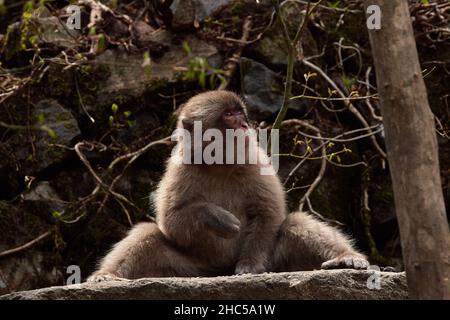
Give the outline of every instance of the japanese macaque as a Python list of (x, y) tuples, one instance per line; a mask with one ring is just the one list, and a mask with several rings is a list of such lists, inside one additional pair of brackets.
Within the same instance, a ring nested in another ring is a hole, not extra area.
[[(262, 175), (260, 169), (264, 167), (271, 168), (263, 151), (256, 145), (246, 143), (246, 148), (257, 148), (258, 160), (256, 164), (192, 164), (180, 163), (179, 159), (188, 148), (179, 141), (177, 149), (168, 161), (167, 169), (159, 185), (153, 200), (156, 209), (157, 223), (141, 223), (135, 226), (123, 240), (116, 244), (101, 262), (99, 269), (87, 281), (97, 281), (118, 278), (134, 279), (148, 277), (191, 276), (210, 276), (317, 269), (321, 268), (367, 268), (369, 264), (365, 257), (354, 248), (351, 241), (338, 230), (302, 212), (287, 214), (283, 188), (276, 173)], [(203, 130), (214, 128), (225, 134), (226, 129), (248, 131), (249, 127), (246, 108), (243, 102), (236, 94), (226, 91), (211, 91), (194, 96), (181, 108), (177, 128), (192, 131), (194, 121), (201, 121)], [(202, 149), (208, 144), (202, 143)]]

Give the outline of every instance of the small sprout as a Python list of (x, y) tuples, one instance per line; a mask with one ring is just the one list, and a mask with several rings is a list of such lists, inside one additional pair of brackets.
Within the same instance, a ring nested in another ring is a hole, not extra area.
[(49, 127), (45, 126), (45, 128), (43, 128), (47, 133), (50, 137), (50, 138), (55, 139), (58, 137), (55, 131)]
[(306, 83), (310, 78), (318, 76), (317, 75), (317, 73), (313, 72), (307, 72), (309, 73), (305, 73), (304, 76)]
[(354, 78), (348, 78), (344, 77), (342, 80), (344, 86), (349, 89), (353, 89), (352, 88), (355, 84), (356, 83), (356, 79)]
[(184, 51), (187, 55), (191, 55), (192, 52), (188, 42), (187, 41), (183, 41), (182, 47)]
[(337, 9), (338, 8), (341, 1), (337, 1), (333, 2), (330, 2), (328, 3), (329, 7), (333, 9)]
[(352, 150), (348, 148), (344, 145), (343, 150), (344, 153), (352, 153)]
[(144, 54), (142, 66), (144, 68), (144, 72), (147, 77), (151, 77), (152, 71), (152, 61), (150, 55), (148, 51), (147, 50)]
[(329, 97), (330, 97), (337, 93), (337, 90), (332, 90), (329, 88), (328, 87), (328, 91)]
[(45, 115), (43, 113), (39, 113), (37, 116), (37, 121), (39, 124), (43, 124), (45, 121)]
[(114, 117), (113, 116), (109, 116), (109, 125), (112, 127), (114, 124)]
[(46, 124), (42, 124), (39, 128), (41, 130), (46, 132), (52, 139), (56, 139), (58, 136), (54, 130), (47, 125)]
[(62, 215), (62, 213), (58, 211), (54, 210), (56, 211), (54, 211), (51, 213), (53, 217), (53, 218), (57, 219), (60, 219)]
[(341, 163), (341, 159), (339, 155), (336, 155), (336, 159), (338, 163)]
[(48, 131), (49, 136), (53, 139), (56, 139), (57, 137), (57, 135), (55, 131), (51, 129)]
[(312, 140), (308, 140), (310, 141), (307, 141), (307, 145), (306, 149), (307, 153), (312, 154), (313, 152), (312, 147), (311, 149), (310, 142)]
[(35, 177), (33, 176), (25, 176), (24, 179), (24, 181), (27, 187), (27, 189), (30, 189), (31, 187), (31, 185), (35, 179)]
[(359, 97), (360, 96), (358, 91), (354, 90), (356, 91), (352, 91), (350, 94), (350, 97)]
[(77, 53), (74, 57), (76, 58), (74, 59), (81, 60), (86, 60), (86, 57), (81, 53)]
[(35, 35), (31, 36), (30, 35), (29, 40), (30, 44), (34, 46), (38, 44), (38, 37)]
[(128, 127), (132, 127), (137, 123), (133, 120), (127, 120), (127, 122), (126, 122), (128, 126)]
[(113, 103), (111, 107), (111, 109), (114, 114), (117, 113), (117, 112), (119, 108), (117, 104), (115, 103)]
[(334, 147), (335, 144), (333, 142), (329, 142), (327, 146), (327, 148), (331, 148)]
[(25, 12), (24, 11), (23, 16), (24, 20), (28, 20), (31, 19), (32, 15), (33, 14), (29, 11)]
[(125, 117), (125, 118), (129, 118), (131, 116), (132, 112), (128, 110), (126, 111), (124, 111), (123, 114)]
[(101, 53), (106, 50), (107, 42), (106, 36), (103, 33), (98, 36), (97, 48), (96, 52), (97, 54)]

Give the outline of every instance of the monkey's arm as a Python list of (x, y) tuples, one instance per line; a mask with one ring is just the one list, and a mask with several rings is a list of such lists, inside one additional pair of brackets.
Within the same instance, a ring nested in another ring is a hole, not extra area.
[(221, 207), (209, 202), (196, 202), (183, 206), (177, 206), (170, 209), (164, 219), (163, 226), (164, 231), (172, 240), (176, 241), (179, 245), (184, 246), (189, 245), (192, 239), (201, 232), (207, 230), (216, 235), (223, 238), (232, 238), (238, 235), (240, 228), (240, 221), (233, 214)]
[(267, 205), (268, 201), (264, 201), (265, 208), (258, 204), (252, 205), (247, 212), (249, 219), (243, 244), (238, 262), (235, 269), (235, 274), (242, 274), (251, 273), (253, 274), (262, 273), (269, 270), (271, 261), (270, 256), (272, 255), (275, 244), (278, 231), (284, 217), (280, 212), (280, 208), (276, 206)]

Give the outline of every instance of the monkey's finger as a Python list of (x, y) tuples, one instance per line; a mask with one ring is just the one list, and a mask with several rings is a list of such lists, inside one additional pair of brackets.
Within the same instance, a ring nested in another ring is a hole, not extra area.
[(337, 268), (339, 265), (340, 264), (338, 259), (334, 258), (336, 259), (332, 259), (323, 263), (322, 262), (321, 268), (324, 269), (330, 269)]
[(358, 259), (358, 261), (360, 265), (360, 269), (366, 269), (368, 268), (370, 264), (369, 263), (366, 259)]
[(208, 226), (211, 231), (218, 236), (226, 239), (233, 238), (239, 234), (240, 228), (240, 224), (233, 224), (228, 222), (218, 221), (217, 222), (209, 224)]
[(218, 213), (215, 215), (211, 215), (210, 218), (206, 222), (207, 225), (212, 232), (219, 236), (227, 239), (236, 237), (240, 231), (240, 221), (235, 216), (228, 212), (224, 213)]

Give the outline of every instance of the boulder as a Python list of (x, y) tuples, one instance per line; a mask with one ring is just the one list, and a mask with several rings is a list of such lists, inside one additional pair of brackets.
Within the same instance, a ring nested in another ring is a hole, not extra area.
[[(252, 118), (258, 120), (264, 120), (276, 114), (282, 105), (283, 101), (283, 96), (284, 90), (282, 77), (264, 65), (251, 59), (245, 58), (241, 58), (241, 72), (242, 78), (241, 80), (242, 92), (246, 100)], [(297, 99), (289, 102), (290, 109), (299, 110), (304, 110), (307, 108), (303, 108), (304, 104), (301, 100)]]
[[(102, 104), (112, 96), (116, 96), (119, 94), (136, 96), (140, 96), (147, 90), (155, 90), (160, 89), (165, 86), (168, 82), (175, 82), (180, 71), (187, 69), (189, 63), (193, 57), (198, 57), (207, 59), (210, 64), (215, 67), (217, 66), (216, 60), (219, 55), (217, 49), (194, 36), (188, 36), (182, 41), (173, 40), (170, 35), (166, 32), (162, 38), (167, 44), (167, 50), (161, 57), (151, 57), (150, 68), (146, 69), (143, 65), (144, 61), (144, 53), (130, 53), (123, 50), (107, 50), (96, 59), (96, 65), (104, 70), (108, 75), (107, 79), (99, 85), (98, 96), (98, 102)], [(183, 42), (189, 46), (191, 52), (188, 55), (183, 49)]]

